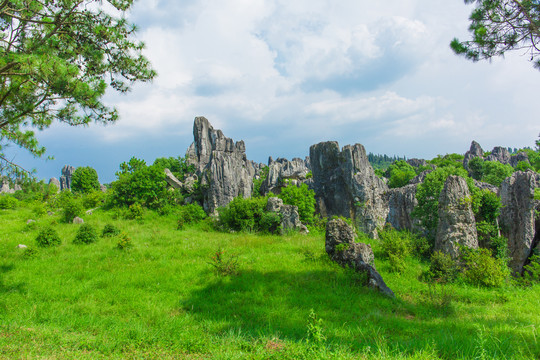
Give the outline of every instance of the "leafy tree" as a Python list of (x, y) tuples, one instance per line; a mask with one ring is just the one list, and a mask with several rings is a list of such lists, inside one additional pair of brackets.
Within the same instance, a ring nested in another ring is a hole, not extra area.
[[(105, 123), (114, 122), (118, 117), (117, 110), (104, 105), (101, 100), (108, 86), (123, 93), (128, 91), (132, 83), (139, 81), (148, 82), (157, 74), (151, 68), (147, 59), (142, 55), (143, 43), (133, 39), (136, 28), (123, 17), (117, 17), (106, 11), (102, 0), (6, 0), (0, 2), (0, 122), (0, 167), (5, 173), (18, 167), (6, 159), (2, 150), (10, 144), (15, 144), (29, 151), (36, 157), (42, 156), (45, 150), (38, 142), (32, 128), (40, 130), (47, 128), (56, 120), (71, 125), (84, 125), (92, 122)], [(134, 0), (107, 0), (110, 5), (123, 13), (132, 6)]]
[(510, 165), (501, 163), (496, 161), (484, 161), (484, 176), (482, 177), (482, 181), (489, 183), (496, 186), (500, 186), (501, 184), (507, 177), (511, 176), (514, 170)]
[(73, 192), (89, 193), (100, 189), (100, 184), (98, 179), (98, 175), (95, 169), (91, 167), (78, 167), (74, 172), (71, 179), (71, 188)]
[(176, 158), (172, 157), (167, 158), (161, 157), (163, 158), (158, 158), (154, 161), (153, 165), (158, 167), (163, 170), (167, 167), (179, 180), (183, 180), (186, 174), (195, 172), (194, 165), (188, 165), (186, 158), (180, 157)]
[(313, 224), (313, 217), (315, 210), (315, 204), (316, 204), (314, 191), (309, 189), (308, 184), (302, 184), (299, 186), (290, 185), (290, 184), (282, 189), (279, 198), (281, 198), (285, 204), (297, 206), (300, 219), (303, 223), (309, 224)]
[(409, 164), (405, 161), (401, 160), (397, 161), (389, 167), (388, 171), (390, 175), (388, 186), (391, 188), (395, 188), (404, 186), (408, 184), (410, 180), (414, 178), (416, 175), (415, 169)]
[(483, 159), (479, 157), (475, 157), (469, 161), (468, 166), (469, 172), (472, 178), (479, 181), (483, 178), (484, 174), (484, 161)]
[(465, 3), (475, 3), (475, 8), (470, 17), (469, 31), (472, 36), (472, 40), (462, 42), (455, 38), (451, 43), (451, 47), (456, 54), (462, 55), (471, 60), (476, 61), (504, 55), (507, 51), (516, 50), (525, 50), (530, 54), (530, 58), (536, 68), (540, 70), (540, 61), (538, 57), (540, 53), (540, 2), (536, 0), (465, 0)]
[(464, 156), (460, 154), (452, 153), (454, 154), (439, 155), (435, 158), (429, 161), (429, 164), (435, 165), (438, 167), (445, 167), (447, 166), (463, 168), (463, 162)]

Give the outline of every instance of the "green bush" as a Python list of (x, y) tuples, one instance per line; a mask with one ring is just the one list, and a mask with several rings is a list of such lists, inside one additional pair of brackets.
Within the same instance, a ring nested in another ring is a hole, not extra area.
[(74, 244), (90, 244), (95, 242), (98, 240), (98, 236), (96, 230), (92, 225), (85, 223), (80, 226), (73, 241)]
[(266, 179), (268, 175), (269, 171), (269, 166), (264, 166), (258, 179), (254, 179), (253, 182), (253, 195), (254, 197), (263, 196), (261, 192), (261, 186), (262, 184)]
[(279, 197), (283, 200), (284, 204), (293, 205), (298, 207), (298, 211), (301, 221), (306, 224), (312, 224), (314, 220), (315, 204), (316, 204), (314, 191), (309, 189), (308, 185), (304, 183), (299, 186), (295, 186), (290, 184), (282, 189)]
[(83, 206), (87, 209), (90, 209), (95, 208), (102, 205), (104, 201), (106, 196), (104, 192), (100, 190), (92, 190), (88, 192), (82, 197), (82, 202)]
[(9, 195), (6, 195), (2, 194), (1, 196), (0, 194), (0, 209), (14, 209), (18, 206), (19, 200), (13, 196)]
[(281, 215), (277, 213), (271, 212), (262, 212), (259, 222), (259, 231), (266, 233), (271, 233), (271, 234), (279, 232), (281, 230), (280, 225), (281, 227)]
[(409, 256), (411, 252), (412, 245), (408, 236), (401, 236), (401, 233), (394, 229), (390, 227), (386, 227), (385, 230), (379, 232), (379, 236), (381, 241), (381, 247), (385, 256), (388, 257), (392, 256), (397, 257), (405, 258)]
[(127, 233), (123, 232), (119, 234), (118, 239), (117, 245), (117, 249), (122, 250), (126, 250), (132, 248), (133, 246), (131, 239)]
[(481, 180), (496, 186), (500, 186), (505, 179), (513, 174), (514, 170), (509, 164), (503, 164), (497, 161), (484, 161), (484, 175)]
[(529, 260), (529, 264), (525, 265), (524, 268), (523, 277), (521, 281), (523, 285), (531, 285), (536, 283), (540, 283), (540, 256), (533, 254)]
[(39, 201), (33, 204), (32, 211), (38, 218), (47, 214), (47, 209), (44, 203)]
[(100, 184), (98, 179), (98, 175), (95, 169), (88, 167), (78, 167), (72, 175), (71, 180), (71, 190), (75, 192), (88, 193), (99, 190), (100, 188)]
[(456, 262), (452, 258), (450, 255), (437, 251), (432, 254), (430, 261), (430, 265), (429, 269), (426, 274), (427, 279), (443, 283), (451, 282), (455, 280), (458, 273), (458, 266)]
[(390, 175), (388, 185), (391, 188), (396, 188), (404, 186), (408, 184), (416, 175), (415, 169), (409, 164), (403, 160), (397, 161), (389, 167), (388, 172)]
[(509, 274), (505, 263), (500, 259), (493, 258), (490, 251), (486, 249), (479, 249), (461, 248), (461, 258), (463, 269), (462, 276), (464, 281), (472, 285), (488, 287), (499, 287), (503, 285)]
[(124, 213), (124, 217), (127, 219), (134, 220), (139, 220), (143, 218), (144, 214), (144, 208), (138, 203), (133, 203), (135, 204), (130, 205)]
[(50, 227), (45, 227), (47, 228), (42, 229), (39, 233), (35, 240), (38, 247), (45, 247), (56, 246), (61, 244), (61, 240), (58, 234), (54, 228)]
[(220, 248), (216, 250), (209, 263), (212, 267), (215, 274), (218, 276), (227, 277), (225, 276), (239, 275), (239, 270), (238, 257), (234, 254), (227, 256), (223, 250)]
[(62, 220), (67, 223), (71, 223), (75, 217), (80, 216), (83, 212), (83, 207), (80, 199), (75, 197), (70, 191), (62, 191), (58, 199), (58, 204), (62, 209)]
[(115, 226), (111, 224), (106, 224), (103, 229), (102, 232), (101, 236), (104, 237), (112, 237), (117, 235), (120, 234), (120, 230)]
[(202, 207), (195, 203), (182, 206), (178, 208), (179, 218), (179, 224), (185, 225), (194, 224), (199, 222), (207, 217), (207, 215)]
[(519, 161), (515, 168), (515, 171), (523, 171), (534, 170), (530, 163), (527, 161)]
[(218, 208), (219, 219), (218, 224), (223, 230), (242, 231), (250, 232), (259, 230), (261, 217), (265, 210), (267, 198), (256, 198), (244, 199), (241, 195), (229, 203), (227, 207)]

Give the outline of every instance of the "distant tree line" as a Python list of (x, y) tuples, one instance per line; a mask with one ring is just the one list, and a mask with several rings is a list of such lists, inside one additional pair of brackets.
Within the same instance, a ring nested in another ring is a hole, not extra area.
[(400, 157), (395, 155), (393, 156), (389, 156), (385, 154), (384, 155), (378, 154), (376, 155), (370, 152), (368, 155), (368, 160), (372, 166), (376, 169), (386, 169), (392, 164), (397, 161), (401, 160), (405, 161), (407, 157)]

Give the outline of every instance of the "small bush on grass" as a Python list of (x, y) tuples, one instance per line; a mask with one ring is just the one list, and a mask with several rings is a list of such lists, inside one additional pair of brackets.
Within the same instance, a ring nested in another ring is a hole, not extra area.
[(238, 263), (238, 259), (236, 255), (225, 256), (225, 251), (218, 249), (211, 258), (211, 260), (209, 263), (213, 268), (214, 273), (218, 276), (224, 277), (239, 274)]
[(456, 262), (452, 258), (450, 255), (437, 251), (432, 254), (430, 262), (430, 267), (424, 275), (425, 279), (429, 281), (436, 281), (442, 283), (446, 283), (454, 281), (456, 279), (458, 272), (458, 266)]
[(125, 218), (131, 220), (140, 220), (143, 218), (144, 214), (144, 209), (139, 203), (135, 203), (131, 205), (130, 205), (124, 215)]
[(19, 201), (14, 197), (10, 195), (0, 195), (0, 209), (15, 209), (18, 205)]
[(326, 337), (324, 334), (323, 320), (315, 313), (314, 309), (311, 309), (308, 319), (307, 326), (307, 333), (306, 342), (311, 346), (316, 348), (324, 346), (326, 341)]
[(112, 237), (117, 235), (120, 234), (120, 230), (115, 226), (111, 224), (106, 224), (103, 229), (102, 232), (101, 236), (104, 237)]
[(502, 259), (496, 259), (491, 256), (491, 252), (486, 249), (479, 249), (461, 248), (461, 257), (463, 264), (463, 271), (462, 276), (465, 282), (472, 285), (488, 287), (499, 287), (503, 285), (509, 274), (506, 266), (502, 261)]
[(102, 205), (104, 202), (106, 197), (105, 193), (100, 190), (94, 190), (90, 192), (85, 194), (82, 198), (82, 202), (84, 206), (86, 209), (90, 209), (95, 208)]
[(524, 268), (523, 277), (517, 281), (525, 286), (530, 286), (536, 283), (540, 283), (540, 256), (535, 254), (531, 256), (529, 264), (525, 265)]
[(178, 224), (177, 229), (182, 230), (186, 224), (187, 225), (198, 223), (207, 217), (207, 215), (204, 210), (200, 205), (193, 203), (194, 204), (189, 204), (182, 206), (178, 208), (179, 216)]
[(47, 247), (56, 246), (61, 244), (61, 240), (58, 234), (54, 228), (50, 227), (46, 227), (40, 231), (35, 241), (36, 241), (37, 246), (42, 247)]
[(90, 244), (95, 242), (98, 240), (98, 236), (96, 231), (94, 227), (92, 225), (85, 223), (80, 226), (75, 237), (73, 241), (74, 244)]
[(218, 208), (219, 218), (217, 225), (220, 230), (254, 232), (267, 232), (271, 233), (278, 229), (278, 217), (274, 214), (265, 212), (266, 205), (268, 200), (266, 197), (244, 199), (241, 196), (234, 199), (227, 207)]
[(62, 191), (57, 198), (57, 206), (62, 208), (62, 221), (66, 223), (71, 223), (75, 217), (80, 216), (83, 211), (83, 207), (80, 199), (75, 197), (70, 191)]
[(132, 243), (131, 239), (127, 233), (123, 232), (118, 236), (117, 249), (121, 250), (125, 250), (129, 249), (133, 247), (133, 243)]

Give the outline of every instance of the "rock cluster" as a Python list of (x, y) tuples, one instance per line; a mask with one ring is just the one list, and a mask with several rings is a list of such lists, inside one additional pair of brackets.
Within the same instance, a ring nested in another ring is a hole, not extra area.
[(435, 242), (434, 250), (448, 254), (455, 258), (459, 256), (459, 246), (463, 246), (471, 248), (478, 248), (478, 241), (476, 224), (471, 204), (471, 196), (466, 182), (464, 178), (457, 176), (449, 176), (446, 181), (439, 198), (439, 209), (438, 211), (439, 219)]
[(269, 197), (267, 205), (266, 210), (270, 212), (274, 212), (281, 215), (281, 224), (280, 224), (282, 233), (292, 230), (298, 230), (303, 232), (307, 232), (307, 228), (301, 223), (299, 215), (297, 206), (289, 205), (284, 204), (282, 199), (275, 197)]
[(474, 141), (472, 141), (469, 151), (466, 152), (464, 156), (463, 164), (465, 169), (468, 169), (468, 163), (474, 158), (478, 157), (482, 159), (483, 159), (484, 153), (484, 152), (482, 148), (478, 142)]
[(373, 237), (377, 238), (377, 229), (383, 226), (388, 213), (388, 208), (385, 202), (384, 195), (388, 188), (383, 180), (376, 176), (368, 160), (364, 147), (359, 144), (346, 146), (340, 151), (338, 142), (323, 142), (310, 147), (310, 159), (313, 176), (313, 187), (315, 191), (318, 208), (321, 215), (330, 217), (336, 215), (354, 219), (355, 225), (362, 231)]
[(385, 283), (381, 276), (374, 267), (374, 256), (370, 245), (355, 242), (356, 236), (354, 229), (341, 219), (334, 219), (328, 222), (326, 230), (325, 249), (330, 258), (344, 268), (350, 268), (360, 273), (365, 273), (367, 276), (367, 285), (390, 297), (395, 297), (393, 292)]
[(392, 227), (398, 230), (415, 230), (420, 228), (419, 222), (411, 215), (418, 203), (416, 199), (416, 184), (411, 184), (399, 188), (389, 189), (386, 195), (388, 203), (388, 215), (385, 221), (393, 226)]
[(271, 157), (268, 164), (268, 173), (265, 180), (262, 182), (260, 190), (262, 194), (267, 194), (271, 192), (278, 195), (281, 191), (281, 189), (288, 181), (294, 185), (298, 185), (298, 184), (306, 181), (309, 170), (309, 159), (303, 160), (299, 158), (295, 158), (290, 161), (286, 159), (280, 158), (274, 161)]
[(253, 178), (257, 172), (253, 163), (246, 158), (244, 141), (234, 143), (232, 139), (225, 137), (221, 130), (214, 130), (206, 118), (202, 117), (196, 117), (194, 123), (194, 141), (187, 151), (186, 155), (188, 162), (194, 165), (197, 171), (197, 175), (201, 180), (201, 185), (203, 189), (203, 207), (209, 213), (215, 213), (218, 207), (225, 206), (237, 196), (250, 197), (252, 192)]
[(61, 174), (62, 174), (60, 178), (60, 190), (70, 190), (71, 188), (71, 178), (75, 170), (74, 166), (66, 165), (62, 168)]

